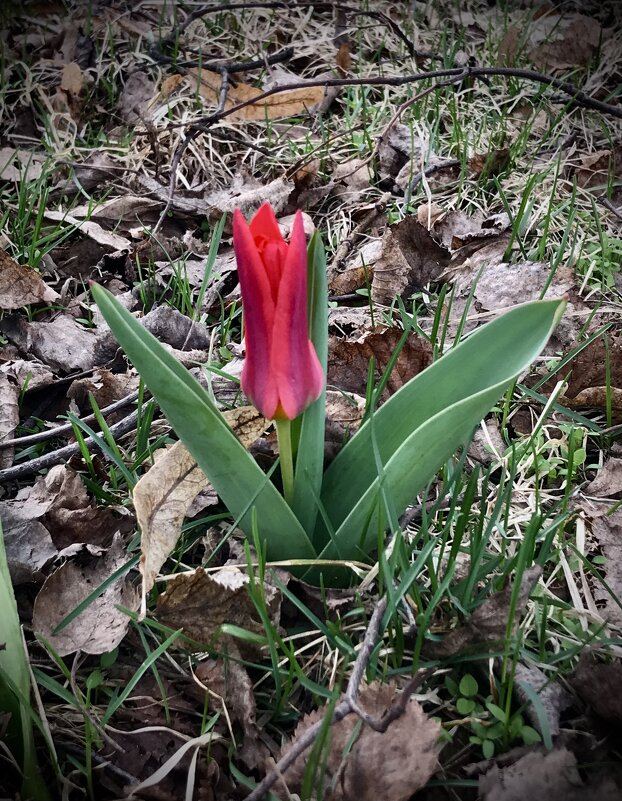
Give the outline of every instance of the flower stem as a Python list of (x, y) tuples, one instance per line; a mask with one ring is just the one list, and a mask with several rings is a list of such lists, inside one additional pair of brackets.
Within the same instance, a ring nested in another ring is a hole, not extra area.
[(285, 500), (291, 508), (294, 495), (294, 476), (292, 446), (291, 431), (291, 421), (288, 419), (278, 419), (274, 421), (276, 426), (279, 449), (281, 474), (283, 486), (283, 492)]

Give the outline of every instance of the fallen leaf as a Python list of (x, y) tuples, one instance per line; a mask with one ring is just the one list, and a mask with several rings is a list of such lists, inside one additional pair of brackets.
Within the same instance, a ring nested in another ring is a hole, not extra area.
[[(384, 733), (377, 732), (360, 721), (356, 714), (351, 714), (330, 726), (329, 732), (330, 742), (328, 754), (321, 761), (323, 786), (331, 801), (375, 801), (380, 798), (384, 801), (408, 801), (414, 793), (425, 785), (437, 768), (439, 725), (427, 717), (416, 700), (411, 699), (402, 715), (392, 722)], [(394, 683), (386, 684), (375, 682), (361, 690), (358, 700), (362, 708), (376, 719), (380, 719), (396, 700), (398, 690)], [(281, 779), (289, 793), (300, 793), (309, 752), (307, 751), (297, 759)], [(326, 710), (320, 709), (305, 716), (297, 726), (292, 741), (283, 748), (283, 755), (314, 724), (326, 715)]]
[(594, 56), (599, 45), (603, 30), (596, 19), (582, 14), (567, 15), (548, 15), (538, 20), (540, 30), (536, 35), (544, 37), (542, 42), (534, 43), (529, 52), (529, 58), (539, 68), (556, 71), (587, 66)]
[(284, 210), (294, 186), (293, 182), (280, 177), (266, 184), (262, 184), (254, 178), (237, 175), (227, 189), (216, 190), (205, 196), (205, 204), (210, 210), (211, 216), (220, 216), (224, 213), (232, 213), (237, 207), (248, 220), (265, 201), (270, 203), (277, 217)]
[(603, 150), (588, 154), (581, 157), (579, 164), (571, 173), (576, 177), (577, 184), (581, 187), (587, 189), (596, 189), (605, 190), (613, 177), (619, 179), (622, 175), (622, 147), (617, 147), (613, 150)]
[(155, 84), (144, 70), (136, 70), (131, 73), (126, 82), (121, 92), (119, 99), (119, 112), (123, 120), (129, 124), (133, 124), (147, 116), (149, 106), (155, 93)]
[(53, 221), (57, 220), (69, 225), (74, 225), (77, 231), (89, 237), (99, 244), (114, 251), (129, 250), (132, 243), (128, 238), (116, 233), (105, 230), (102, 226), (93, 220), (82, 220), (72, 215), (65, 212), (50, 210), (46, 210), (44, 217)]
[[(570, 371), (567, 375), (568, 384), (558, 401), (569, 408), (574, 409), (591, 408), (605, 410), (609, 401), (613, 412), (613, 416), (617, 421), (622, 415), (622, 337), (609, 333), (607, 345), (603, 337), (599, 337), (588, 344), (569, 362)], [(574, 339), (564, 348), (567, 354), (580, 344)], [(552, 388), (549, 381), (542, 385), (542, 392)], [(609, 360), (609, 372), (606, 368)]]
[[(19, 423), (19, 407), (20, 389), (17, 382), (11, 380), (5, 372), (0, 371), (0, 441), (12, 438), (16, 428)], [(14, 452), (14, 448), (10, 447), (0, 448), (0, 470), (12, 466)]]
[(398, 296), (405, 297), (439, 277), (449, 263), (450, 257), (448, 250), (437, 243), (427, 229), (418, 222), (416, 215), (409, 215), (399, 222), (388, 227), (383, 238), (381, 255), (374, 265), (372, 287), (372, 300), (376, 303), (389, 304)]
[[(442, 216), (438, 215), (432, 227), (432, 232), (435, 238), (439, 240), (441, 244), (452, 252), (458, 251), (466, 245), (474, 243), (481, 247), (487, 244), (486, 240), (498, 238), (500, 234), (506, 233), (511, 225), (510, 217), (505, 213), (495, 214), (486, 214), (479, 212), (469, 215), (460, 210), (452, 210)], [(456, 259), (452, 254), (452, 258), (455, 263)], [(472, 255), (472, 250), (468, 255)]]
[[(74, 380), (67, 391), (67, 397), (75, 401), (80, 408), (90, 408), (89, 394), (93, 396), (99, 407), (103, 408), (127, 396), (138, 389), (139, 381), (138, 376), (127, 373), (114, 373), (104, 368), (99, 368), (91, 376)], [(107, 417), (108, 422), (115, 422), (115, 415)]]
[[(277, 93), (250, 104), (228, 116), (228, 120), (262, 121), (294, 116), (306, 113), (313, 113), (323, 100), (325, 91), (323, 87), (311, 86)], [(195, 69), (190, 69), (187, 74), (200, 95), (211, 105), (219, 106), (222, 82), (220, 75), (205, 71), (201, 72)], [(224, 109), (229, 110), (240, 103), (250, 101), (262, 94), (264, 90), (253, 87), (245, 83), (236, 83), (232, 81), (228, 88)]]
[(585, 785), (579, 773), (575, 756), (565, 748), (557, 748), (549, 752), (536, 751), (525, 755), (512, 765), (502, 768), (495, 765), (479, 780), (479, 800), (484, 801), (524, 801), (528, 798), (545, 798), (549, 801), (586, 801), (586, 799), (598, 799), (598, 801), (618, 801), (619, 792), (612, 781), (606, 780), (597, 787), (593, 784)]
[[(427, 643), (426, 650), (434, 659), (446, 659), (465, 650), (478, 650), (482, 645), (500, 643), (505, 639), (512, 596), (514, 589), (509, 583), (503, 590), (492, 595), (478, 607), (464, 624), (454, 629), (439, 643)], [(539, 565), (524, 570), (518, 594), (513, 630), (517, 628), (523, 610), (527, 603), (530, 594), (542, 574), (542, 569)]]
[(617, 497), (622, 491), (622, 459), (613, 457), (607, 459), (595, 478), (584, 488), (584, 494), (599, 497)]
[(31, 151), (6, 147), (0, 149), (0, 180), (17, 183), (21, 181), (30, 182), (35, 180), (41, 176), (46, 155)]
[(65, 373), (73, 371), (91, 369), (97, 362), (96, 351), (98, 339), (96, 332), (77, 323), (74, 318), (64, 314), (48, 322), (28, 322), (20, 318), (8, 318), (2, 321), (0, 327), (10, 340), (15, 343), (24, 356), (31, 352), (42, 362), (55, 371)]
[(62, 90), (74, 98), (78, 98), (84, 87), (84, 77), (80, 66), (75, 62), (71, 62), (63, 66), (60, 86)]
[(34, 304), (43, 302), (53, 303), (61, 296), (45, 283), (38, 272), (28, 266), (18, 264), (4, 250), (0, 250), (0, 309), (7, 310), (17, 309), (29, 304)]
[(598, 661), (595, 654), (585, 649), (581, 653), (577, 666), (573, 672), (568, 678), (569, 683), (582, 700), (596, 715), (610, 721), (622, 721), (622, 664), (619, 659), (608, 663)]
[(116, 607), (122, 606), (135, 611), (139, 606), (139, 593), (128, 577), (122, 577), (110, 584), (104, 592), (57, 634), (53, 633), (56, 626), (117, 570), (127, 562), (128, 557), (121, 535), (116, 535), (108, 551), (88, 565), (80, 566), (71, 561), (67, 562), (48, 577), (36, 598), (33, 611), (33, 629), (47, 640), (62, 657), (79, 650), (89, 654), (100, 654), (113, 650), (124, 637), (130, 622), (130, 617)]
[[(522, 662), (517, 662), (515, 669), (515, 692), (518, 700), (524, 707), (524, 713), (531, 725), (542, 734), (543, 730), (541, 719), (538, 713), (543, 711), (546, 717), (548, 731), (553, 737), (560, 733), (560, 717), (562, 712), (573, 704), (572, 695), (557, 681), (532, 664), (528, 665)], [(530, 695), (524, 688), (532, 689), (538, 696), (540, 704), (540, 709), (536, 710)]]
[(81, 477), (66, 465), (56, 465), (50, 469), (46, 475), (38, 477), (33, 487), (23, 487), (14, 499), (0, 502), (0, 513), (6, 535), (10, 535), (11, 531), (34, 521), (40, 521), (49, 533), (56, 548), (62, 549), (74, 544), (84, 542), (101, 546), (109, 545), (116, 530), (128, 531), (132, 526), (132, 518), (126, 510), (115, 507), (99, 507), (91, 503)]
[[(187, 636), (203, 644), (210, 644), (218, 634), (221, 626), (226, 623), (238, 626), (255, 634), (265, 635), (264, 625), (247, 590), (248, 575), (235, 567), (227, 567), (209, 575), (201, 567), (190, 574), (180, 574), (167, 583), (166, 591), (158, 597), (156, 617), (160, 622), (175, 629), (182, 628)], [(273, 614), (280, 609), (280, 592), (266, 581), (263, 586), (268, 610)], [(254, 643), (239, 641), (240, 647), (244, 654), (258, 652)]]
[(604, 576), (608, 589), (597, 579), (594, 583), (592, 589), (594, 597), (599, 604), (599, 614), (610, 624), (622, 630), (622, 610), (618, 604), (617, 599), (622, 598), (622, 510), (616, 510), (610, 513), (608, 508), (600, 508), (592, 514), (586, 509), (586, 513), (591, 523), (592, 534), (601, 552), (605, 556), (607, 561), (603, 568)]
[[(370, 359), (375, 358), (374, 384), (379, 381), (403, 333), (397, 328), (377, 328), (372, 331), (366, 332), (354, 340), (341, 339), (334, 336), (329, 336), (328, 367), (327, 385), (363, 396), (366, 395)], [(409, 380), (432, 363), (432, 348), (428, 341), (411, 331), (402, 348), (389, 377), (381, 399), (385, 400)]]
[(153, 309), (144, 316), (141, 321), (142, 325), (161, 342), (168, 345), (177, 350), (208, 350), (210, 346), (210, 334), (207, 328), (193, 321), (176, 309), (166, 304)]
[(364, 396), (328, 390), (326, 394), (326, 423), (325, 446), (325, 458), (333, 459), (339, 451), (360, 426), (366, 405)]
[[(157, 459), (154, 465), (138, 482), (133, 491), (133, 500), (141, 535), (141, 558), (140, 567), (143, 578), (143, 606), (147, 595), (153, 586), (158, 573), (175, 546), (181, 533), (181, 524), (196, 496), (209, 485), (209, 481), (181, 442), (177, 442)], [(241, 407), (222, 414), (243, 445), (247, 448), (263, 433), (269, 423), (252, 407)]]
[(44, 578), (43, 570), (58, 555), (58, 550), (55, 546), (46, 527), (38, 520), (28, 520), (11, 524), (6, 528), (1, 508), (0, 519), (2, 523), (6, 556), (12, 583), (16, 586), (33, 583), (40, 583)]

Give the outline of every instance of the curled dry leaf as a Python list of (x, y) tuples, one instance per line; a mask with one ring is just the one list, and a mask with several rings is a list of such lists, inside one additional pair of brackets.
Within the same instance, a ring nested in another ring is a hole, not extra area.
[[(502, 590), (494, 594), (478, 607), (465, 624), (453, 630), (439, 643), (429, 643), (426, 650), (432, 658), (446, 659), (464, 650), (476, 650), (485, 644), (501, 643), (505, 638), (513, 591), (513, 585), (508, 585)], [(542, 574), (542, 567), (534, 566), (524, 571), (518, 593), (513, 630), (517, 627), (523, 610), (527, 603), (530, 594)]]
[[(329, 337), (328, 366), (328, 385), (343, 390), (365, 396), (368, 378), (369, 364), (372, 357), (375, 361), (374, 381), (378, 383), (403, 333), (397, 328), (377, 328), (353, 340), (340, 339), (333, 336)], [(414, 333), (410, 333), (398, 357), (388, 380), (387, 386), (381, 398), (385, 400), (408, 381), (432, 363), (432, 348), (428, 341)]]
[(140, 595), (127, 576), (117, 579), (107, 589), (64, 628), (56, 634), (52, 633), (57, 625), (128, 560), (121, 535), (116, 535), (108, 552), (87, 565), (80, 566), (73, 562), (67, 562), (48, 577), (36, 599), (33, 612), (33, 629), (47, 640), (62, 657), (78, 650), (91, 654), (101, 654), (112, 650), (121, 642), (129, 626), (130, 618), (116, 607), (122, 606), (135, 611), (138, 607)]
[(450, 262), (450, 252), (434, 240), (430, 232), (417, 219), (416, 215), (410, 215), (398, 223), (388, 227), (383, 238), (381, 255), (374, 265), (372, 288), (372, 298), (375, 303), (390, 304), (396, 296), (406, 296), (438, 278)]
[[(328, 756), (319, 762), (323, 766), (322, 777), (327, 801), (408, 801), (414, 793), (425, 785), (436, 769), (440, 728), (438, 724), (427, 717), (418, 703), (412, 698), (402, 715), (391, 723), (383, 734), (362, 723), (354, 713), (331, 725), (329, 732), (330, 742)], [(398, 690), (394, 683), (384, 685), (377, 682), (363, 688), (359, 696), (359, 704), (369, 714), (378, 720), (395, 702)], [(309, 751), (298, 758), (282, 779), (290, 793), (300, 792)], [(304, 717), (297, 727), (292, 742), (284, 748), (284, 753), (315, 723), (327, 713), (320, 709)]]
[(18, 264), (4, 250), (0, 250), (0, 310), (11, 310), (20, 308), (26, 305), (44, 302), (52, 303), (60, 297), (58, 293), (45, 283), (38, 272), (30, 267)]
[[(228, 120), (263, 121), (300, 115), (307, 112), (313, 113), (321, 103), (324, 97), (324, 87), (310, 86), (277, 93), (250, 104), (228, 116)], [(211, 105), (219, 106), (222, 80), (217, 74), (190, 69), (187, 74), (201, 96)], [(250, 101), (262, 94), (264, 90), (256, 88), (244, 83), (231, 82), (228, 88), (224, 109), (228, 110), (241, 103)], [(297, 79), (292, 75), (292, 81)]]
[[(181, 442), (177, 442), (157, 459), (154, 466), (138, 481), (132, 493), (137, 519), (141, 532), (141, 558), (140, 567), (143, 577), (143, 600), (154, 585), (157, 574), (175, 546), (180, 535), (182, 522), (196, 496), (210, 484), (194, 459)], [(264, 431), (269, 424), (253, 407), (243, 407), (230, 411), (224, 412), (223, 415), (244, 446), (248, 448)]]

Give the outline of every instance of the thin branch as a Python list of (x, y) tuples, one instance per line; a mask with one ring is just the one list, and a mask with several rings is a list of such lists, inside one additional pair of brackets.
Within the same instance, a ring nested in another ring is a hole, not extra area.
[[(25, 477), (41, 470), (67, 461), (81, 452), (80, 443), (74, 443), (22, 464), (0, 470), (0, 483)], [(111, 434), (116, 437), (121, 436), (131, 431), (136, 425), (138, 418), (138, 411), (136, 410), (120, 421), (109, 428)], [(84, 440), (87, 444), (95, 444), (94, 437), (89, 437)], [(104, 438), (96, 436), (99, 441)]]
[[(73, 431), (73, 424), (69, 422), (32, 434), (8, 440), (4, 440), (0, 442), (0, 449), (11, 447), (26, 447)], [(139, 393), (136, 391), (100, 410), (101, 415), (105, 417), (114, 412), (126, 407), (138, 399)], [(91, 414), (85, 417), (80, 418), (83, 422), (88, 423), (96, 421), (96, 414)]]

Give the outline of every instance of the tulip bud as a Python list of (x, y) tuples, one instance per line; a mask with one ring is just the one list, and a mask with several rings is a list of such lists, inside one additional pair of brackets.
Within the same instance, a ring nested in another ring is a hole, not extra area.
[(285, 243), (270, 203), (264, 203), (248, 225), (239, 209), (234, 211), (233, 240), (244, 311), (246, 358), (241, 377), (242, 390), (267, 419), (294, 419), (319, 397), (324, 386), (325, 377), (314, 347), (309, 338), (307, 303), (307, 248), (301, 212), (297, 210), (289, 244)]

